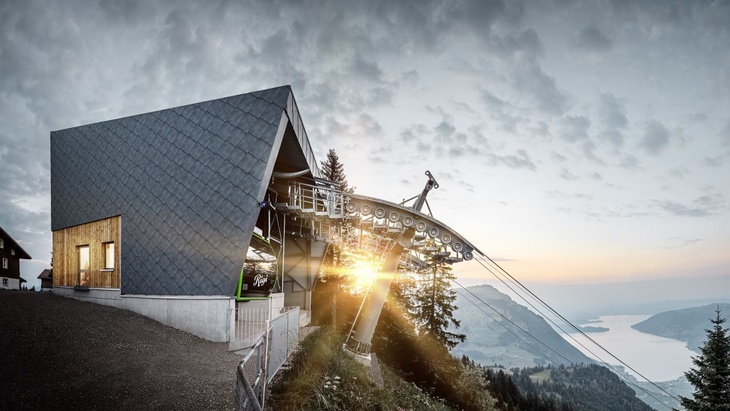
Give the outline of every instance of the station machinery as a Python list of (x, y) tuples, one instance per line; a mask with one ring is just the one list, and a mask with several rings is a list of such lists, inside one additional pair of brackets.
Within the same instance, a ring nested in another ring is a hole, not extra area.
[[(379, 271), (370, 290), (370, 296), (361, 309), (352, 331), (344, 344), (344, 349), (364, 363), (369, 363), (372, 338), (390, 286), (399, 267), (417, 271), (435, 262), (455, 263), (472, 259), (475, 253), (483, 254), (460, 234), (432, 216), (426, 199), (430, 191), (439, 187), (433, 175), (426, 170), (427, 181), (420, 194), (398, 203), (341, 191), (334, 182), (325, 180), (303, 181), (301, 173), (285, 173), (275, 172), (256, 227), (262, 232), (250, 243), (277, 255), (278, 264), (275, 280), (266, 282), (271, 290), (285, 293), (286, 305), (299, 305), (303, 310), (311, 309), (311, 296), (327, 247), (332, 244), (359, 249), (381, 259)], [(244, 266), (237, 292), (238, 301), (261, 298), (261, 279), (247, 278)]]

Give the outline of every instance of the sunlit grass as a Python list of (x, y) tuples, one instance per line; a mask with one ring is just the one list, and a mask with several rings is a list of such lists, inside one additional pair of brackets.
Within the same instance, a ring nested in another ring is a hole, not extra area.
[(281, 377), (272, 388), (272, 393), (267, 401), (266, 408), (272, 410), (413, 410), (450, 410), (447, 406), (433, 399), (414, 385), (401, 379), (386, 366), (381, 364), (384, 381), (384, 389), (379, 389), (371, 383), (365, 367), (355, 361), (341, 349), (342, 336), (330, 328), (323, 328), (303, 341), (301, 349), (292, 362), (291, 368), (283, 373)]

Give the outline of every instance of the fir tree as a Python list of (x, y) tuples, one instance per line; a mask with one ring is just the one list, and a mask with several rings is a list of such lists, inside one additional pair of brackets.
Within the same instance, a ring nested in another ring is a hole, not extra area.
[(463, 334), (452, 333), (447, 330), (451, 324), (457, 329), (461, 323), (453, 317), (453, 312), (457, 308), (454, 304), (456, 293), (450, 286), (450, 280), (454, 278), (451, 265), (437, 258), (433, 258), (430, 262), (430, 271), (423, 274), (414, 297), (414, 315), (418, 328), (419, 334), (429, 336), (444, 344), (449, 349), (455, 347), (459, 342), (463, 342), (467, 337)]
[[(347, 276), (343, 274), (346, 268), (352, 266), (353, 262), (347, 251), (338, 245), (332, 244), (328, 249), (323, 264), (324, 268), (319, 280), (320, 284), (315, 288), (319, 300), (324, 302), (321, 308), (326, 308), (329, 312), (329, 322), (334, 326), (341, 329), (346, 327), (346, 318), (338, 318), (338, 310), (343, 304), (341, 292), (347, 285)], [(330, 149), (325, 160), (320, 163), (320, 170), (323, 177), (337, 184), (340, 191), (350, 193), (354, 193), (354, 187), (350, 188), (346, 178), (344, 167), (334, 149)], [(324, 323), (324, 313), (319, 312), (320, 321)]]
[(710, 321), (715, 325), (711, 330), (707, 330), (707, 340), (700, 350), (700, 355), (693, 358), (693, 362), (696, 367), (685, 373), (686, 379), (696, 388), (692, 399), (681, 397), (681, 403), (688, 411), (713, 411), (730, 410), (730, 336), (727, 329), (721, 327), (725, 320), (719, 316), (721, 311), (718, 306), (716, 313), (716, 319)]
[(355, 188), (349, 186), (344, 169), (344, 165), (340, 162), (339, 158), (334, 149), (329, 149), (326, 160), (325, 160), (320, 163), (320, 170), (323, 177), (338, 184), (340, 191), (348, 193), (353, 193)]

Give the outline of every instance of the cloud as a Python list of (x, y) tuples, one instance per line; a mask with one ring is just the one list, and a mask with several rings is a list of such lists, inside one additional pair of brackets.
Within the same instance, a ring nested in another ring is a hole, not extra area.
[(510, 33), (500, 36), (492, 36), (490, 45), (496, 53), (504, 57), (513, 57), (517, 56), (525, 60), (529, 60), (534, 61), (544, 54), (544, 49), (538, 33), (532, 29), (528, 29), (515, 33)]
[(529, 60), (518, 61), (512, 68), (511, 77), (511, 81), (513, 88), (523, 94), (521, 97), (524, 102), (545, 114), (557, 116), (561, 115), (566, 111), (568, 104), (568, 97), (560, 91), (554, 78), (546, 74), (537, 62)]
[(550, 190), (545, 193), (550, 198), (565, 200), (589, 200), (593, 198), (589, 195), (584, 193), (569, 193), (557, 190)]
[(622, 158), (619, 164), (619, 167), (627, 169), (637, 169), (639, 168), (639, 164), (638, 159), (634, 156), (629, 154), (625, 154)]
[(667, 249), (674, 249), (692, 246), (700, 242), (704, 241), (704, 239), (698, 238), (682, 238), (677, 237), (673, 238), (666, 239), (672, 243), (672, 244), (665, 247)]
[(494, 111), (500, 111), (506, 106), (505, 101), (499, 98), (488, 90), (482, 89), (480, 94), (482, 100), (488, 108)]
[(662, 152), (667, 146), (669, 142), (669, 132), (664, 125), (656, 121), (651, 121), (646, 124), (644, 136), (638, 145), (649, 154), (656, 155)]
[(561, 178), (567, 181), (573, 181), (579, 179), (579, 177), (572, 173), (568, 170), (565, 168), (563, 168), (560, 173), (560, 178)]
[(480, 96), (481, 100), (485, 105), (490, 118), (497, 122), (502, 130), (512, 133), (515, 133), (517, 129), (517, 125), (522, 122), (521, 118), (508, 114), (515, 109), (504, 100), (498, 97), (492, 92), (485, 89), (480, 89)]
[(599, 98), (598, 114), (600, 119), (601, 129), (599, 135), (604, 141), (608, 141), (614, 148), (618, 149), (622, 147), (624, 143), (624, 133), (629, 124), (628, 119), (625, 113), (625, 105), (623, 101), (615, 97), (613, 94), (608, 93), (606, 94), (601, 94)]
[(703, 158), (702, 163), (706, 166), (715, 168), (720, 167), (725, 164), (725, 157), (718, 156), (716, 157), (711, 157), (707, 156)]
[(450, 119), (443, 119), (434, 129), (436, 138), (440, 141), (444, 142), (448, 142), (453, 133), (457, 130)]
[(341, 139), (345, 137), (349, 137), (355, 141), (368, 140), (382, 136), (383, 130), (379, 122), (367, 113), (351, 113), (340, 119), (330, 116), (327, 117), (327, 133), (337, 139)]
[(371, 59), (366, 59), (359, 53), (356, 52), (350, 64), (350, 71), (351, 73), (369, 81), (378, 82), (382, 80), (383, 76), (383, 72), (379, 65)]
[(730, 119), (728, 119), (724, 124), (721, 129), (719, 133), (720, 139), (721, 137), (722, 144), (726, 146), (730, 146)]
[(590, 25), (577, 32), (573, 40), (574, 46), (579, 49), (597, 53), (604, 53), (610, 51), (612, 47), (612, 41), (596, 27), (592, 25)]
[(684, 204), (671, 200), (655, 201), (657, 207), (675, 216), (690, 217), (707, 217), (716, 215), (721, 210), (725, 208), (725, 202), (723, 194), (709, 194), (701, 196), (696, 199), (689, 204)]
[(530, 158), (529, 154), (524, 149), (520, 149), (515, 152), (515, 154), (502, 156), (491, 153), (486, 154), (485, 158), (488, 164), (493, 165), (503, 165), (515, 169), (527, 169), (532, 171), (536, 171), (536, 167), (534, 163)]
[(407, 143), (417, 140), (423, 135), (429, 132), (428, 128), (422, 124), (415, 124), (406, 129), (401, 131), (399, 135), (402, 140)]
[(567, 159), (568, 158), (564, 155), (554, 151), (551, 151), (551, 158), (559, 162), (565, 162)]
[(588, 138), (588, 130), (591, 124), (590, 120), (584, 116), (575, 116), (569, 115), (562, 118), (560, 122), (561, 126), (560, 137), (570, 142), (574, 143), (580, 140), (584, 140)]
[(682, 179), (689, 174), (689, 170), (685, 167), (684, 166), (680, 166), (670, 169), (668, 172), (671, 176), (675, 178)]

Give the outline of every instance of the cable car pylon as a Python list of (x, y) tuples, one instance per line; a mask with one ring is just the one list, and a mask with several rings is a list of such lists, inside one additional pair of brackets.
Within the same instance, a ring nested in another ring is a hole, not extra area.
[[(393, 232), (391, 245), (383, 253), (383, 261), (369, 293), (364, 298), (364, 303), (343, 346), (343, 350), (351, 355), (358, 361), (368, 366), (371, 364), (371, 344), (375, 329), (392, 282), (395, 277), (398, 267), (402, 264), (415, 264), (424, 267), (427, 256), (449, 263), (453, 263), (472, 259), (474, 251), (483, 254), (457, 233), (448, 227), (422, 212), (424, 204), (428, 207), (427, 198), (429, 192), (440, 187), (430, 171), (425, 171), (428, 180), (420, 194), (398, 205), (352, 194), (345, 208), (352, 213), (358, 211), (363, 215), (385, 220), (386, 225), (381, 227), (381, 233)], [(432, 242), (439, 245), (434, 247), (425, 244), (426, 237), (430, 237)], [(412, 208), (404, 205), (414, 199)], [(388, 223), (395, 226), (389, 230)], [(448, 251), (449, 246), (452, 252)]]

